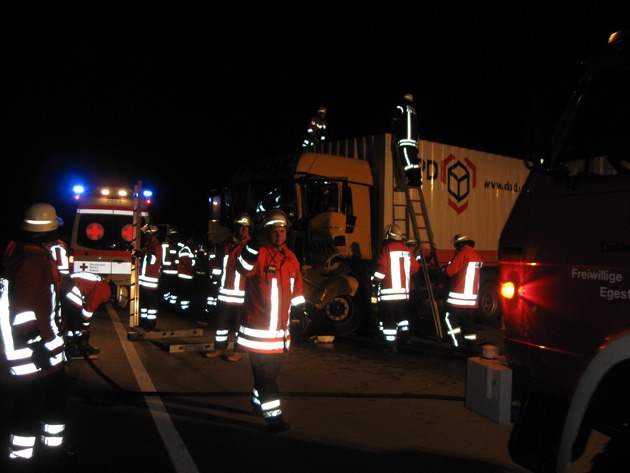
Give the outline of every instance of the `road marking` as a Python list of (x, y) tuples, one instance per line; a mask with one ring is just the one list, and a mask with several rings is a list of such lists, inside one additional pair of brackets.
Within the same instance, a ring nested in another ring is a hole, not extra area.
[[(173, 423), (164, 405), (158, 396), (145, 396), (144, 400), (153, 418), (173, 466), (178, 473), (200, 473)], [(157, 392), (132, 343), (127, 340), (127, 332), (119, 318), (115, 308), (109, 302), (106, 307), (141, 392)]]

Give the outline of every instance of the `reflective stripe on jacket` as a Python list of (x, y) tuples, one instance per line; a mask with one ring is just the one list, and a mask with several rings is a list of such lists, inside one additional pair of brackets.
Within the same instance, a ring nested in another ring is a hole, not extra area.
[[(282, 353), (290, 349), (290, 341), (289, 321), (291, 307), (304, 303), (303, 284), (299, 261), (293, 252), (285, 246), (282, 253), (270, 244), (266, 244), (257, 251), (246, 245), (237, 259), (236, 269), (246, 277), (243, 321), (238, 334), (238, 346), (245, 351), (264, 353)], [(247, 262), (254, 260), (248, 258), (257, 254), (254, 264)]]
[(376, 261), (377, 267), (373, 277), (376, 281), (381, 283), (379, 301), (408, 300), (409, 296), (411, 281), (411, 275), (415, 274), (420, 268), (420, 265), (413, 255), (409, 247), (401, 241), (389, 240), (380, 248)]
[(452, 306), (463, 308), (478, 308), (478, 295), (480, 274), (480, 270), (483, 264), (480, 256), (473, 248), (468, 245), (464, 245), (460, 250), (456, 251), (455, 255), (446, 267), (446, 274), (451, 277), (449, 292), (447, 298), (446, 303)]
[[(18, 376), (22, 379), (34, 379), (47, 376), (63, 368), (64, 354), (64, 343), (60, 327), (61, 322), (58, 312), (58, 300), (59, 282), (56, 263), (46, 247), (35, 244), (18, 244), (11, 242), (7, 248), (4, 257), (6, 276), (5, 286), (11, 288), (3, 295), (0, 308), (0, 330), (5, 360), (11, 375)], [(49, 369), (43, 369), (34, 363), (32, 344), (44, 344), (48, 352), (48, 361)]]

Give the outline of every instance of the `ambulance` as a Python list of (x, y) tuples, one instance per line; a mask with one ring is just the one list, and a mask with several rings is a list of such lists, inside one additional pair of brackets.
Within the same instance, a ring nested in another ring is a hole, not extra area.
[(98, 274), (104, 278), (114, 282), (117, 287), (117, 304), (121, 307), (125, 307), (129, 304), (134, 268), (131, 250), (141, 248), (141, 227), (149, 221), (149, 206), (151, 202), (152, 192), (148, 190), (142, 190), (141, 182), (133, 188), (125, 187), (99, 187), (86, 191), (80, 187), (75, 188), (75, 199), (78, 203), (72, 229), (69, 247), (69, 260), (71, 272), (84, 271)]

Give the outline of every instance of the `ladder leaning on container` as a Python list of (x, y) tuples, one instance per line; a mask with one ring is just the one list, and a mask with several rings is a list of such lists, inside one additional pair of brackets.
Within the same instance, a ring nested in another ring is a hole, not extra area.
[[(415, 238), (422, 249), (422, 242), (428, 242), (430, 249), (430, 255), (434, 264), (439, 265), (437, 257), (436, 246), (426, 207), (421, 184), (417, 189), (419, 196), (421, 212), (417, 213), (414, 207), (407, 182), (395, 137), (393, 135), (392, 140), (393, 155), (398, 176), (398, 181), (400, 186), (405, 194), (405, 198), (407, 214), (410, 219)], [(443, 333), (440, 316), (436, 300), (433, 291), (426, 261), (425, 253), (422, 253), (421, 263), (422, 271), (427, 290), (431, 310), (435, 326), (437, 338), (440, 342), (443, 338)], [(420, 230), (417, 217), (419, 214), (423, 220), (423, 229), (426, 231), (428, 240), (423, 240), (420, 235)]]

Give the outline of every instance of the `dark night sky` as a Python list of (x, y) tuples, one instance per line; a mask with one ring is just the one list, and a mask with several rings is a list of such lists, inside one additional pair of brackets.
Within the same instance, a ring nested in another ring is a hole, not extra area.
[(392, 105), (404, 92), (413, 92), (420, 118), (420, 138), (514, 156), (523, 156), (526, 149), (530, 99), (533, 94), (551, 94), (563, 102), (577, 76), (580, 60), (603, 48), (610, 32), (628, 26), (628, 8), (616, 9), (625, 2), (585, 1), (439, 1), (429, 2), (386, 3), (373, 8), (361, 2), (330, 7), (311, 2), (287, 10), (286, 3), (262, 2), (254, 7), (240, 3), (221, 7), (215, 2), (47, 2), (16, 2), (2, 7), (5, 98), (4, 161), (14, 164), (13, 172), (3, 171), (5, 229), (17, 226), (25, 208), (36, 200), (53, 203), (70, 225), (69, 187), (74, 176), (86, 182), (114, 180), (132, 185), (139, 181), (155, 190), (157, 219), (203, 233), (206, 227), (206, 194), (211, 187), (227, 183), (238, 162), (255, 160), (294, 151), (303, 138), (307, 121), (321, 103), (327, 107), (331, 140), (387, 132)]

